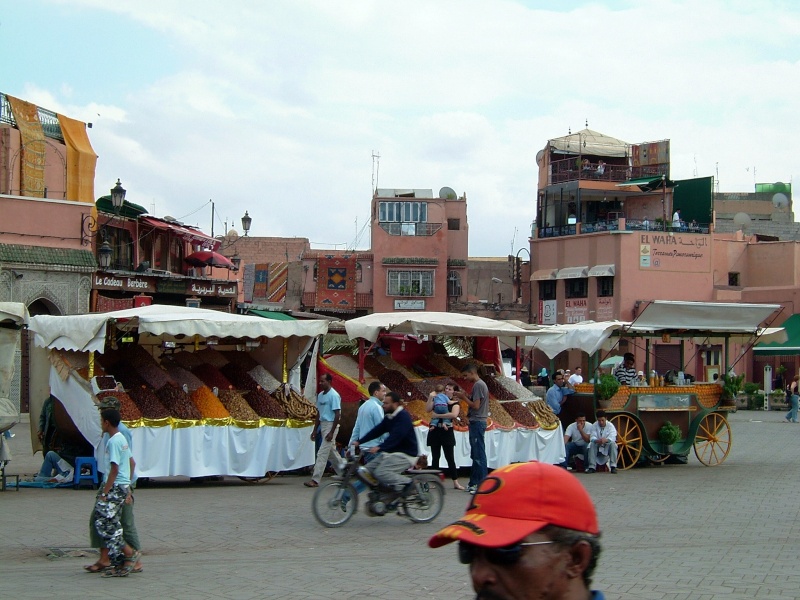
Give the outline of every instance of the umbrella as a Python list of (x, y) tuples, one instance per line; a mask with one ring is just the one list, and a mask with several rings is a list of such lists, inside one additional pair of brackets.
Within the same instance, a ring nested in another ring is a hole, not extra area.
[(235, 268), (230, 259), (216, 252), (206, 250), (192, 253), (183, 259), (189, 265), (200, 267), (206, 266), (219, 267), (225, 267), (231, 269)]
[(602, 361), (599, 366), (602, 368), (613, 367), (617, 365), (622, 362), (623, 362), (624, 358), (623, 356), (611, 356)]

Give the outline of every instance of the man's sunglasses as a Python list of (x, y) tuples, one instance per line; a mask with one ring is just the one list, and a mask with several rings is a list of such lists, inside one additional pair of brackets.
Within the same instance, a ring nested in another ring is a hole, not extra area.
[(468, 543), (463, 541), (459, 542), (458, 551), (459, 561), (463, 564), (471, 564), (475, 558), (476, 551), (482, 552), (486, 560), (493, 565), (500, 566), (510, 566), (518, 562), (522, 555), (523, 547), (528, 546), (535, 546), (553, 544), (557, 542), (549, 540), (548, 541), (532, 542), (523, 542), (499, 548), (487, 548)]

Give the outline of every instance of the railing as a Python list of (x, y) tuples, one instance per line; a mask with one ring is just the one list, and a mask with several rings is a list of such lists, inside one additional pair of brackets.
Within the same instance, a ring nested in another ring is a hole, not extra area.
[[(37, 107), (38, 116), (45, 136), (59, 141), (64, 142), (64, 138), (60, 126), (56, 112)], [(17, 127), (7, 96), (0, 92), (0, 122), (7, 123), (15, 127)]]
[[(683, 222), (679, 225), (675, 225), (671, 222), (656, 221), (632, 219), (624, 219), (622, 229), (620, 229), (620, 219), (606, 219), (590, 223), (585, 221), (580, 223), (580, 234), (596, 233), (614, 231), (663, 231), (681, 233), (708, 234), (711, 226), (707, 223)], [(562, 237), (563, 236), (576, 235), (577, 229), (576, 225), (542, 227), (538, 231), (538, 238)]]
[(633, 167), (624, 164), (611, 164), (605, 163), (602, 170), (598, 171), (599, 162), (590, 162), (579, 165), (576, 157), (550, 162), (550, 184), (560, 183), (568, 181), (581, 180), (622, 182), (629, 179), (667, 175), (669, 164), (664, 164)]
[[(626, 219), (625, 226), (625, 230), (666, 231), (688, 233), (708, 234), (710, 230), (710, 224), (703, 223), (699, 223), (692, 221), (688, 223), (681, 221), (679, 225), (673, 225), (673, 222), (653, 221), (648, 220)], [(581, 232), (585, 232), (584, 227)]]
[(442, 227), (442, 223), (427, 223), (419, 222), (413, 223), (381, 222), (380, 226), (387, 234), (397, 236), (431, 236), (438, 232)]

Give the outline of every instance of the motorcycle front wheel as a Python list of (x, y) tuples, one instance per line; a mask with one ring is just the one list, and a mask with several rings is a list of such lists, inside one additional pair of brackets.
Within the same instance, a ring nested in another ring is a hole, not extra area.
[(312, 508), (314, 516), (321, 525), (331, 528), (340, 527), (350, 520), (357, 511), (358, 505), (358, 495), (354, 487), (350, 484), (344, 484), (340, 481), (333, 480), (322, 484), (315, 492), (312, 502)]
[(418, 523), (424, 523), (432, 521), (439, 515), (443, 508), (445, 491), (443, 485), (438, 481), (432, 480), (418, 480), (419, 493), (412, 496), (405, 501), (404, 506), (405, 512), (409, 519)]

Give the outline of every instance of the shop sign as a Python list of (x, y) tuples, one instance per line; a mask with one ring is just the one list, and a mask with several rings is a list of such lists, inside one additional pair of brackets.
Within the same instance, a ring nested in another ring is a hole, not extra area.
[(217, 287), (215, 283), (192, 282), (186, 284), (186, 293), (199, 296), (213, 296), (217, 295)]
[(394, 310), (425, 310), (425, 300), (394, 300)]
[(582, 322), (588, 320), (588, 299), (567, 299), (565, 302), (565, 322), (569, 324)]
[(598, 297), (596, 303), (596, 321), (607, 321), (614, 320), (614, 314), (613, 297)]
[(218, 285), (218, 296), (223, 297), (235, 297), (238, 295), (237, 284), (232, 284), (226, 286)]
[(548, 300), (546, 301), (540, 301), (539, 306), (538, 323), (544, 325), (553, 325), (557, 323), (557, 300)]
[(144, 292), (154, 292), (156, 288), (153, 280), (149, 278), (135, 277), (119, 277), (96, 273), (93, 279), (93, 289), (125, 291)]
[(186, 290), (184, 281), (159, 280), (157, 283), (157, 293), (174, 294), (184, 295)]
[(691, 405), (691, 396), (687, 394), (642, 394), (638, 396), (638, 405), (639, 409), (688, 409)]
[(640, 269), (688, 273), (706, 273), (711, 271), (710, 235), (697, 234), (665, 233), (645, 233), (640, 235)]

